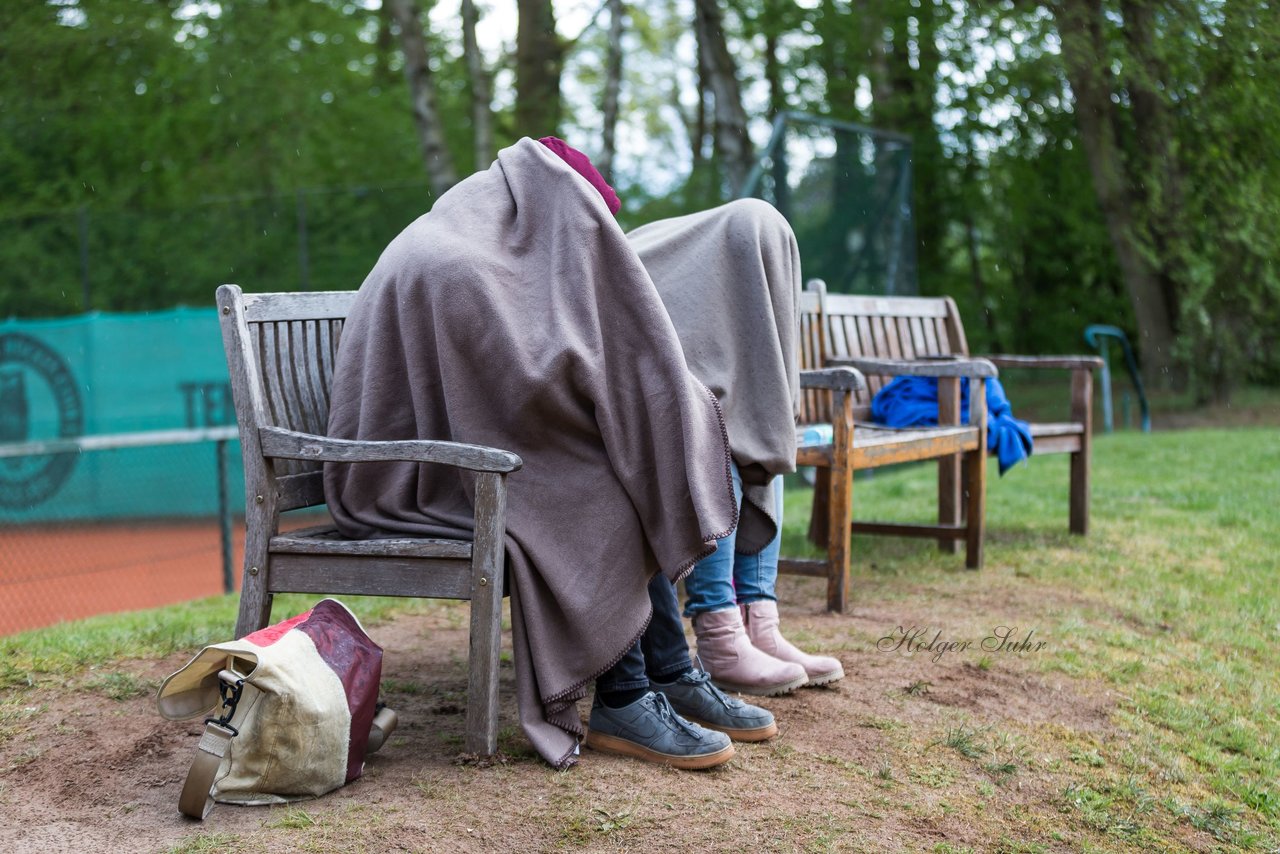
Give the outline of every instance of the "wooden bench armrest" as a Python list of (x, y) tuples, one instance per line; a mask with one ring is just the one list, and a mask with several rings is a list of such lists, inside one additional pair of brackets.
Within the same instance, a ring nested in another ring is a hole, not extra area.
[(905, 360), (858, 357), (827, 358), (826, 365), (853, 367), (865, 374), (893, 376), (955, 377), (986, 378), (999, 376), (995, 365), (983, 358), (945, 357), (915, 360)]
[(1072, 370), (1077, 369), (1097, 370), (1103, 366), (1103, 361), (1099, 356), (1074, 355), (1032, 356), (997, 354), (983, 357), (1000, 368), (1039, 368)]
[(857, 391), (866, 389), (865, 379), (859, 371), (848, 367), (834, 367), (830, 368), (800, 371), (800, 388), (817, 389), (826, 389), (850, 391)]
[(259, 440), (264, 457), (317, 461), (350, 462), (410, 461), (425, 463), (438, 463), (481, 472), (509, 473), (522, 468), (522, 459), (517, 455), (507, 451), (481, 446), (437, 440), (358, 441), (324, 437), (272, 427), (261, 427), (259, 431)]

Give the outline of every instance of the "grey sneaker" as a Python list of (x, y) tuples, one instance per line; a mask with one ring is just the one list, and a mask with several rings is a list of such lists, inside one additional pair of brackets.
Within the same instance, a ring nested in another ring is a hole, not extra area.
[(722, 733), (712, 731), (682, 719), (672, 708), (665, 695), (650, 691), (644, 697), (620, 709), (610, 709), (597, 698), (593, 703), (585, 742), (588, 747), (605, 752), (625, 755), (682, 769), (705, 769), (724, 763), (733, 757), (735, 751), (729, 737)]
[(778, 729), (773, 715), (767, 710), (728, 696), (713, 684), (707, 672), (694, 668), (669, 684), (651, 680), (652, 688), (666, 696), (677, 713), (690, 721), (727, 734), (732, 740), (747, 742), (764, 741), (776, 735)]

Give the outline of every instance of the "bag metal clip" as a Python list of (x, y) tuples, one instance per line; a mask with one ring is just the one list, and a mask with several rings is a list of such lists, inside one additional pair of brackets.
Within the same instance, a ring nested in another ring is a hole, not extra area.
[(242, 694), (244, 683), (244, 677), (230, 669), (223, 669), (218, 674), (222, 712), (221, 716), (205, 718), (205, 724), (213, 723), (228, 730), (234, 735), (238, 735), (238, 729), (231, 725), (230, 721), (234, 716), (237, 706)]

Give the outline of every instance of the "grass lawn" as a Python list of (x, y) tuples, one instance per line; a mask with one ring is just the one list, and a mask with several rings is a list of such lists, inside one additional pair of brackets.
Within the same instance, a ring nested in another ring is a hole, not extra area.
[[(822, 615), (823, 587), (812, 579), (784, 579), (780, 586), (785, 626), (798, 644), (840, 655), (849, 674), (838, 691), (810, 691), (769, 703), (785, 729), (773, 743), (747, 748), (724, 771), (689, 775), (587, 754), (579, 768), (558, 775), (532, 758), (515, 728), (514, 707), (504, 705), (504, 745), (510, 764), (488, 769), (453, 766), (457, 734), (426, 744), (440, 761), (416, 769), (408, 792), (391, 792), (391, 771), (312, 804), (257, 812), (220, 807), (204, 828), (173, 823), (148, 850), (357, 850), (392, 847), (388, 822), (427, 822), (446, 850), (589, 849), (1024, 851), (1276, 850), (1280, 845), (1280, 430), (1245, 428), (1099, 436), (1095, 446), (1092, 531), (1086, 539), (1066, 534), (1067, 465), (1064, 457), (1037, 459), (989, 482), (987, 568), (975, 574), (925, 541), (855, 537), (851, 614)], [(219, 598), (179, 607), (91, 620), (0, 640), (0, 825), (19, 814), (23, 770), (47, 761), (39, 738), (64, 723), (57, 706), (69, 694), (149, 715), (156, 662), (224, 638), (234, 620), (234, 600)], [(854, 491), (857, 517), (927, 521), (935, 498), (933, 470), (917, 466), (858, 479)], [(365, 620), (387, 628), (410, 621), (464, 640), (465, 605), (351, 600)], [(940, 654), (877, 649), (880, 639), (913, 627), (972, 645)], [(800, 486), (788, 492), (785, 554), (804, 553), (809, 493)], [(429, 678), (400, 673), (385, 688), (403, 708), (431, 691)], [(1001, 625), (1044, 646), (1015, 652), (983, 650), (981, 642)], [(304, 609), (314, 597), (281, 597), (276, 616)], [(470, 806), (471, 792), (502, 800), (498, 810)], [(177, 751), (166, 760), (175, 774), (187, 757)], [(450, 679), (462, 678), (456, 649)]]
[[(1032, 667), (1111, 686), (1120, 700), (1112, 716), (1125, 738), (1103, 750), (1083, 741), (1068, 752), (1078, 780), (1062, 790), (1061, 805), (1077, 819), (1118, 841), (1160, 847), (1171, 840), (1161, 829), (1182, 821), (1209, 831), (1218, 842), (1273, 851), (1280, 841), (1280, 432), (1272, 428), (1142, 434), (1127, 432), (1098, 437), (1095, 447), (1092, 532), (1085, 540), (1066, 534), (1067, 469), (1050, 457), (988, 481), (988, 567), (971, 574), (917, 542), (855, 537), (856, 601), (901, 602), (928, 613), (930, 599), (1035, 602), (1037, 606), (1006, 614), (1006, 623), (1028, 629), (1031, 617), (1045, 650), (1021, 658)], [(936, 484), (929, 469), (919, 467), (858, 480), (855, 489), (855, 517), (927, 522)], [(789, 492), (786, 553), (802, 553), (809, 492)], [(978, 667), (995, 662), (995, 655), (977, 654)], [(977, 640), (987, 633), (946, 632)], [(978, 629), (982, 620), (957, 620)]]

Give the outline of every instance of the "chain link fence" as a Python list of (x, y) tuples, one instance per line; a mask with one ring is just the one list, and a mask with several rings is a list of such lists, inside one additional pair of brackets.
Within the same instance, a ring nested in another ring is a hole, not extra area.
[(145, 315), (90, 315), (56, 320), (0, 322), (0, 634), (87, 615), (181, 601), (226, 590), (238, 564), (231, 533), (243, 527), (231, 517), (243, 512), (243, 478), (232, 403), (215, 310), (182, 309)]
[(0, 453), (0, 635), (106, 612), (137, 609), (184, 601), (233, 589), (241, 559), (243, 523), (232, 511), (243, 502), (238, 445), (233, 427), (211, 430), (182, 430), (3, 444)]

